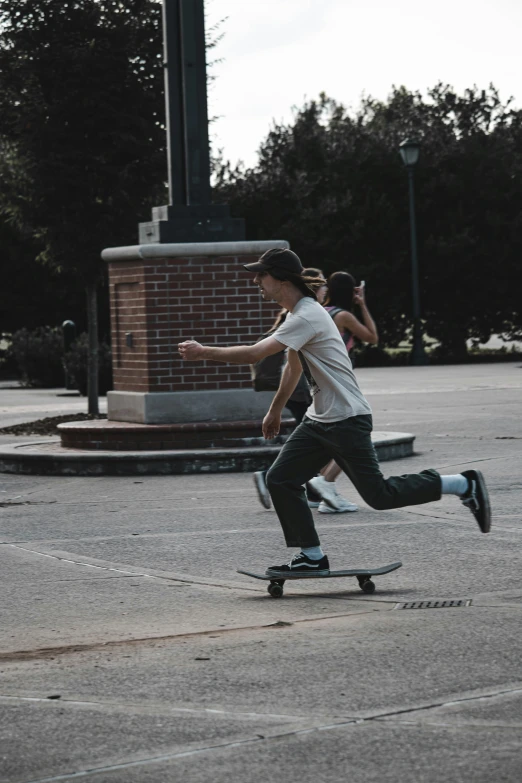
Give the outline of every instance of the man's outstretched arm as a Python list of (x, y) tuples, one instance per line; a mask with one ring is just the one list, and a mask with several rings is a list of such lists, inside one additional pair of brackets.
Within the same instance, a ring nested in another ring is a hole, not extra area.
[(253, 345), (249, 346), (236, 346), (224, 347), (203, 345), (193, 340), (183, 342), (178, 344), (178, 351), (182, 359), (193, 361), (207, 360), (235, 364), (253, 364), (265, 357), (285, 350), (285, 346), (270, 336)]

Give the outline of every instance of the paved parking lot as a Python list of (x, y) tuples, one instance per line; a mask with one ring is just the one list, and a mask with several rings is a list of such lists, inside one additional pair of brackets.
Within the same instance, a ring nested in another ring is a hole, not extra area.
[[(416, 471), (429, 466), (450, 474), (474, 465), (483, 470), (490, 487), (494, 523), (490, 535), (481, 535), (471, 515), (452, 497), (419, 507), (380, 512), (367, 508), (344, 477), (340, 482), (343, 493), (361, 505), (358, 514), (316, 515), (322, 543), (333, 567), (372, 566), (402, 559), (402, 569), (376, 580), (377, 593), (366, 597), (351, 579), (286, 585), (284, 599), (269, 598), (265, 584), (236, 574), (236, 567), (263, 568), (286, 557), (277, 518), (258, 504), (249, 474), (103, 478), (26, 477), (0, 474), (0, 553), (4, 599), (0, 612), (0, 781), (19, 783), (87, 779), (97, 783), (230, 782), (358, 780), (416, 783), (518, 783), (522, 766), (522, 570), (520, 566), (522, 483), (522, 367), (512, 364), (359, 370), (358, 378), (373, 407), (375, 429), (416, 433), (416, 456), (383, 464), (385, 475)], [(400, 604), (435, 599), (471, 602), (460, 607), (401, 609)], [(0, 427), (12, 423), (5, 391), (0, 389)], [(49, 411), (50, 398), (40, 402)]]

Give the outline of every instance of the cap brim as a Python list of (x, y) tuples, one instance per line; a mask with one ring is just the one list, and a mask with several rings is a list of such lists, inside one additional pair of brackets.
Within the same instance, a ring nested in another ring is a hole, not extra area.
[(257, 272), (260, 271), (266, 271), (269, 267), (266, 266), (266, 265), (259, 261), (248, 264), (242, 266), (249, 271)]

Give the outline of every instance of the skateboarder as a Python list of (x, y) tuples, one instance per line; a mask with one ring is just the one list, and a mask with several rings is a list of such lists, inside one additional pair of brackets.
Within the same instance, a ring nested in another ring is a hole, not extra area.
[[(310, 406), (312, 399), (306, 379), (302, 374), (298, 383), (287, 402), (285, 406), (291, 413), (297, 424), (300, 424), (307, 410)], [(266, 483), (267, 470), (253, 472), (254, 483), (260, 501), (264, 508), (271, 509), (272, 505), (270, 495)], [(280, 363), (277, 364), (278, 372), (277, 377), (272, 377), (274, 358), (268, 357), (270, 363), (268, 372), (270, 375), (266, 380), (262, 377), (261, 390), (277, 391), (285, 361), (285, 352), (278, 355)], [(316, 287), (316, 296), (320, 296), (319, 291), (326, 293), (326, 281), (321, 270), (314, 268), (303, 269), (303, 275), (321, 280), (321, 285)], [(306, 490), (309, 508), (319, 508), (322, 502), (322, 497), (307, 483)], [(286, 318), (288, 311), (283, 308), (278, 314), (272, 326), (262, 337), (268, 336), (276, 331)], [(259, 367), (264, 368), (267, 362), (263, 360), (254, 367), (254, 375), (258, 384)]]
[(267, 485), (282, 527), (287, 546), (300, 548), (288, 563), (267, 568), (267, 574), (284, 576), (292, 572), (329, 574), (329, 560), (321, 548), (303, 485), (332, 458), (341, 466), (365, 501), (373, 508), (383, 510), (431, 502), (440, 499), (441, 494), (454, 494), (471, 510), (483, 534), (489, 532), (491, 523), (488, 493), (481, 471), (468, 470), (456, 475), (441, 476), (435, 469), (384, 479), (371, 438), (372, 412), (358, 385), (344, 344), (333, 320), (317, 301), (312, 280), (302, 275), (303, 267), (297, 255), (288, 249), (272, 249), (263, 254), (258, 261), (244, 266), (255, 274), (254, 280), (264, 295), (289, 311), (287, 318), (275, 333), (254, 345), (222, 347), (202, 345), (192, 340), (180, 343), (178, 349), (183, 360), (206, 360), (237, 364), (252, 364), (262, 358), (288, 348), (288, 357), (279, 388), (263, 421), (263, 436), (269, 440), (279, 433), (282, 412), (304, 369), (312, 386), (313, 401), (305, 417), (286, 442), (267, 475)]

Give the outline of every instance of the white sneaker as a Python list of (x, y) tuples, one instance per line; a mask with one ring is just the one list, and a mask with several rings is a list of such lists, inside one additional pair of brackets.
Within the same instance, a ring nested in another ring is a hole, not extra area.
[(328, 482), (322, 475), (312, 478), (308, 482), (321, 497), (323, 502), (328, 506), (335, 511), (350, 510), (342, 507), (349, 502), (340, 496), (337, 490), (335, 482)]
[(358, 511), (358, 506), (346, 500), (341, 508), (335, 509), (330, 508), (324, 501), (320, 503), (318, 508), (318, 512), (324, 514), (333, 514), (340, 513), (353, 512)]

